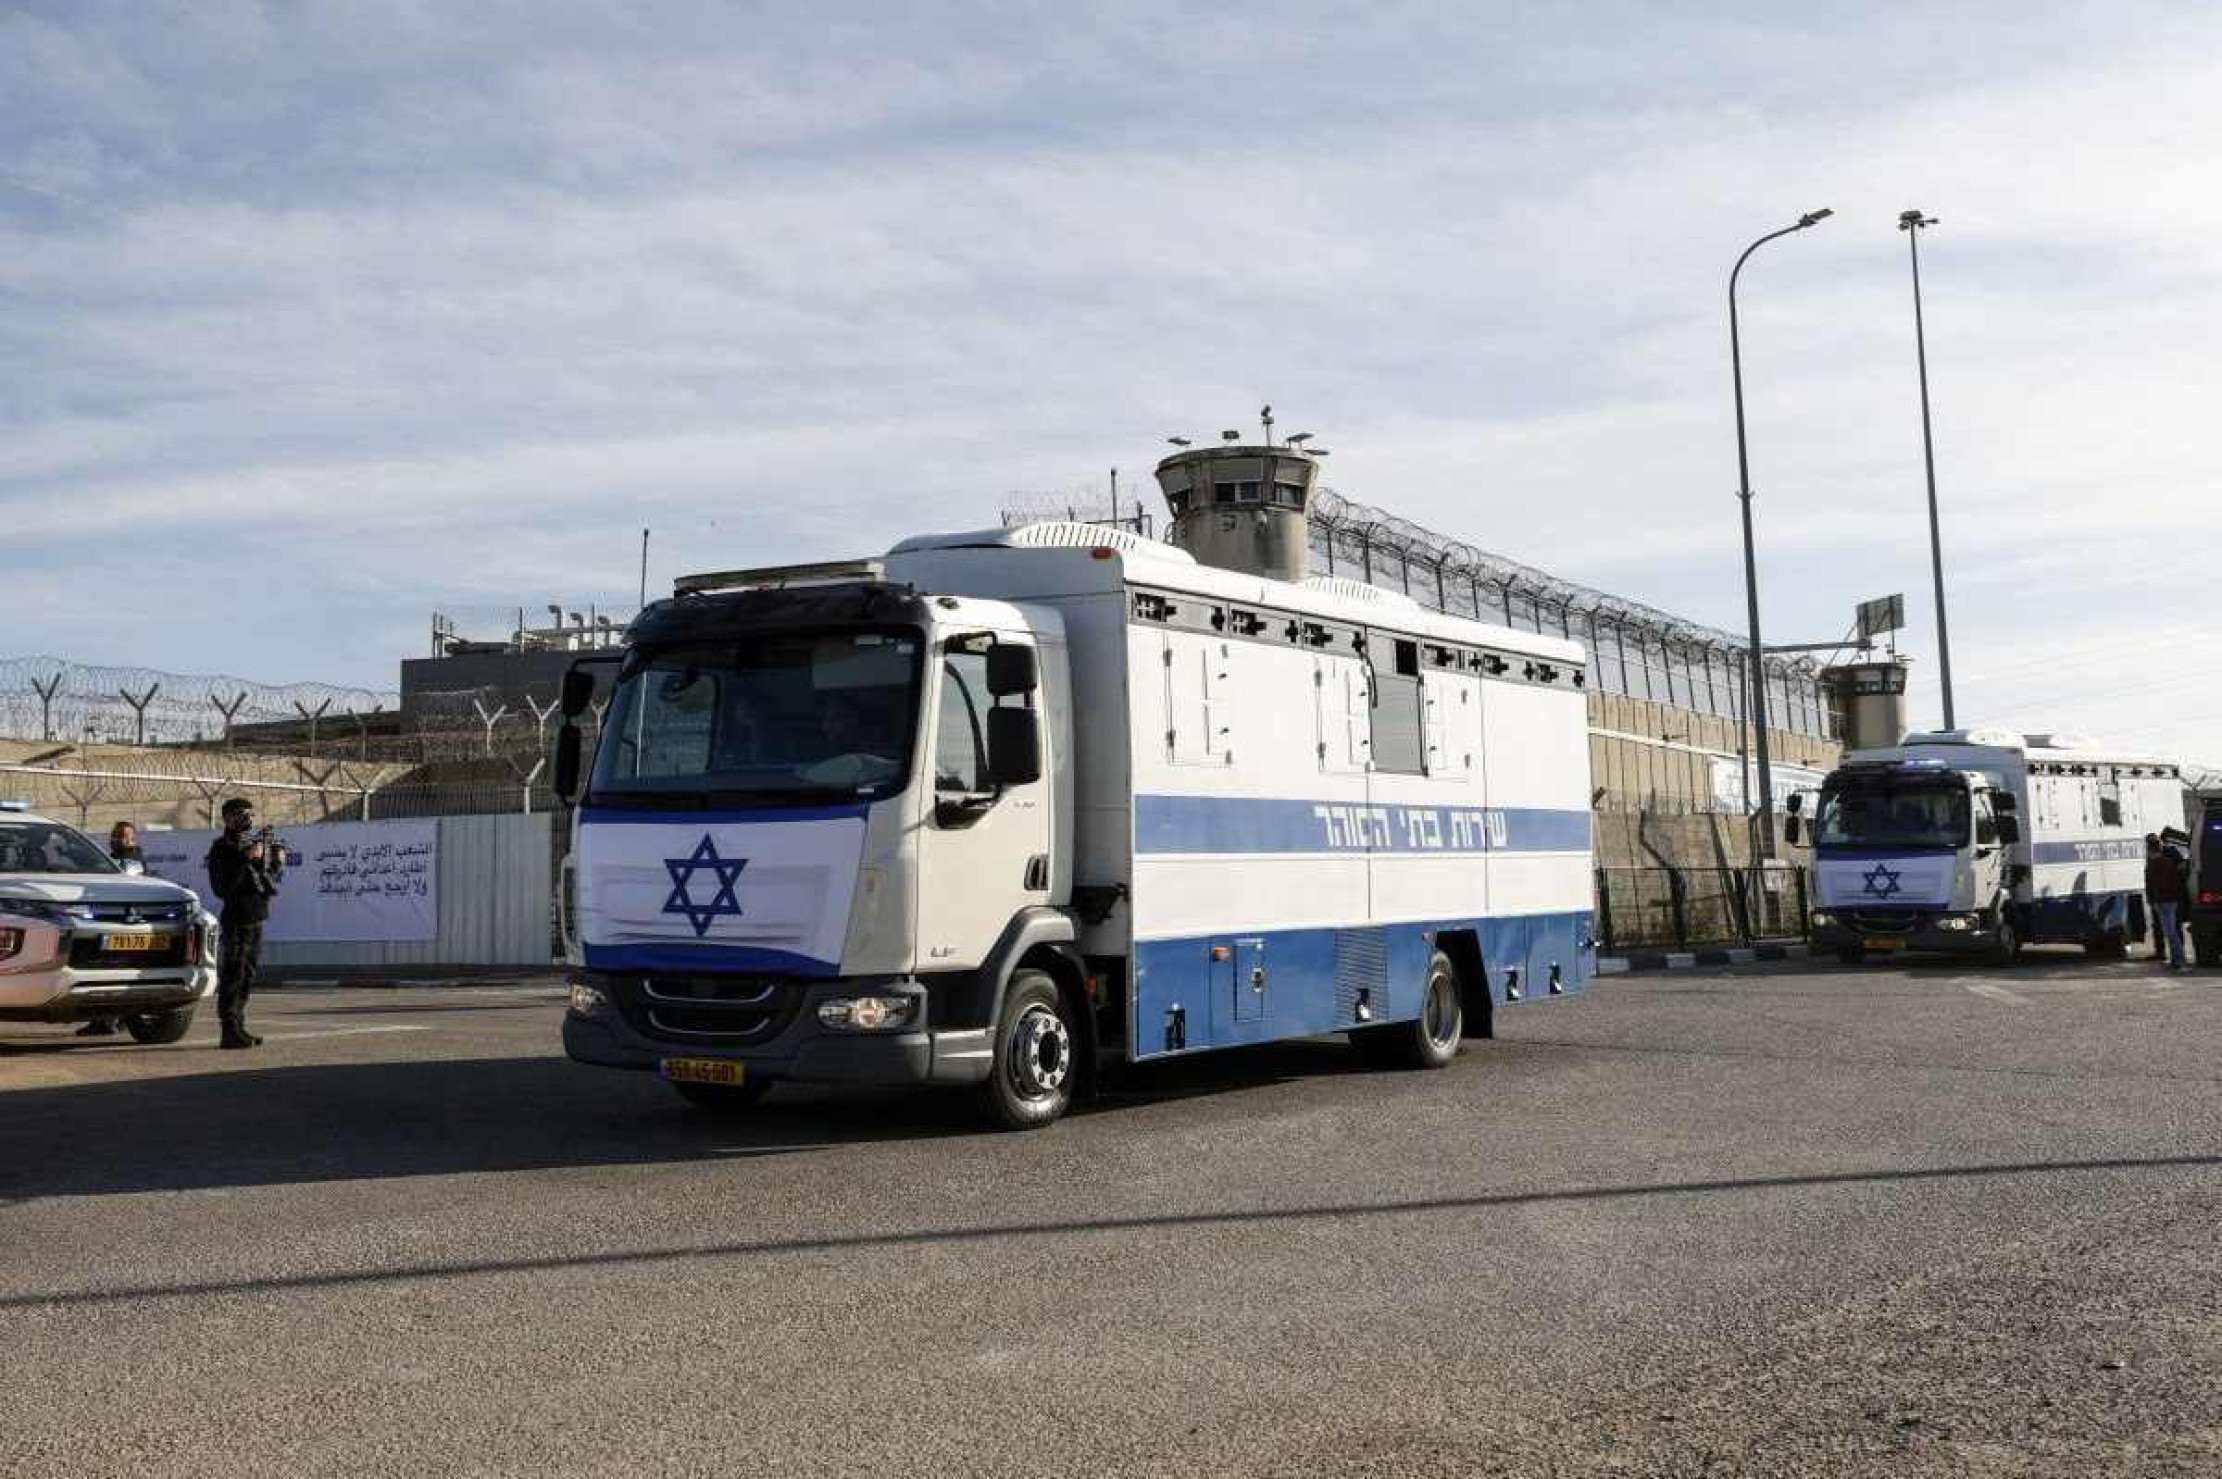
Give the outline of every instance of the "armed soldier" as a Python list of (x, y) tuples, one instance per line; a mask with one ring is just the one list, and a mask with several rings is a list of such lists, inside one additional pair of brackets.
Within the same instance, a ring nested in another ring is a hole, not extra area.
[(259, 955), (264, 925), (283, 870), (283, 851), (267, 828), (256, 834), (251, 801), (236, 796), (222, 805), (224, 831), (212, 845), (205, 861), (213, 890), (220, 902), (221, 943), (218, 1006), (223, 1049), (245, 1049), (260, 1045), (261, 1039), (247, 1031), (244, 1012), (259, 972)]

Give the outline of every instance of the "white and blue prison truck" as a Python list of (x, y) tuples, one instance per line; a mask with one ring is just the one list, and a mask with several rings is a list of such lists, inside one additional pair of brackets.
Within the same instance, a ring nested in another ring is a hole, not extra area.
[(1824, 782), (1807, 838), (1805, 818), (1792, 817), (1790, 836), (1814, 847), (1811, 935), (1815, 952), (1833, 951), (1847, 964), (1902, 951), (1955, 952), (2011, 963), (2025, 944), (2078, 943), (2097, 956), (2117, 956), (2149, 931), (2143, 891), (2144, 836), (2183, 824), (2186, 788), (2174, 763), (2115, 752), (2086, 739), (1979, 729), (1908, 734), (1899, 746), (1850, 752)]
[[(1583, 652), (1574, 643), (1434, 614), (1403, 597), (1332, 577), (1294, 584), (1197, 564), (1186, 552), (1092, 525), (1051, 525), (905, 541), (882, 562), (688, 579), (629, 628), (590, 768), (582, 777), (576, 728), (558, 736), (558, 789), (579, 798), (566, 923), (577, 972), (562, 1037), (582, 1063), (659, 1071), (691, 1102), (743, 1106), (778, 1081), (973, 1085), (995, 1122), (1021, 1128), (1058, 1117), (1100, 1066), (1336, 1032), (1389, 1062), (1440, 1067), (1506, 1003), (1573, 993), (1593, 975), (1591, 828)], [(594, 680), (574, 669), (565, 707), (586, 710)]]

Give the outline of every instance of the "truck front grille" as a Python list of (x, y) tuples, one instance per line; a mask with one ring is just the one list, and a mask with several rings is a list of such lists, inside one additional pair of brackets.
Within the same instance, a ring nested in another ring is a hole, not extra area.
[(1906, 934), (1914, 929), (1918, 917), (1910, 911), (1862, 910), (1856, 913), (1847, 913), (1842, 916), (1846, 923), (1859, 932), (1873, 934)]
[(774, 977), (709, 975), (622, 977), (612, 994), (630, 1027), (651, 1039), (702, 1044), (741, 1045), (766, 1041), (779, 1035), (795, 1017), (804, 993), (804, 983)]

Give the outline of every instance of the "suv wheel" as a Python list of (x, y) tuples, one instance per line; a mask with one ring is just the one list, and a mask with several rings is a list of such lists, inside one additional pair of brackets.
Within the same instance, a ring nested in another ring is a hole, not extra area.
[(195, 1013), (193, 1005), (159, 1011), (131, 1013), (123, 1017), (123, 1024), (134, 1041), (146, 1045), (159, 1045), (176, 1043), (184, 1037), (191, 1026)]

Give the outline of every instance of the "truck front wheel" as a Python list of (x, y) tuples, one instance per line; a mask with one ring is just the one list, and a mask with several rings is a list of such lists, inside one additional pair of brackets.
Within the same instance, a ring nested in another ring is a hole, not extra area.
[(1993, 962), (2002, 965), (2013, 965), (2019, 958), (2021, 943), (2012, 915), (2002, 910), (1997, 928), (1992, 940), (1991, 953)]
[(990, 1122), (1003, 1129), (1020, 1130), (1044, 1127), (1062, 1116), (1072, 1101), (1078, 1067), (1075, 1056), (1077, 1040), (1068, 1003), (1054, 981), (1043, 971), (1023, 968), (1011, 977), (995, 1033), (995, 1062), (989, 1077), (981, 1087), (982, 1106)]

